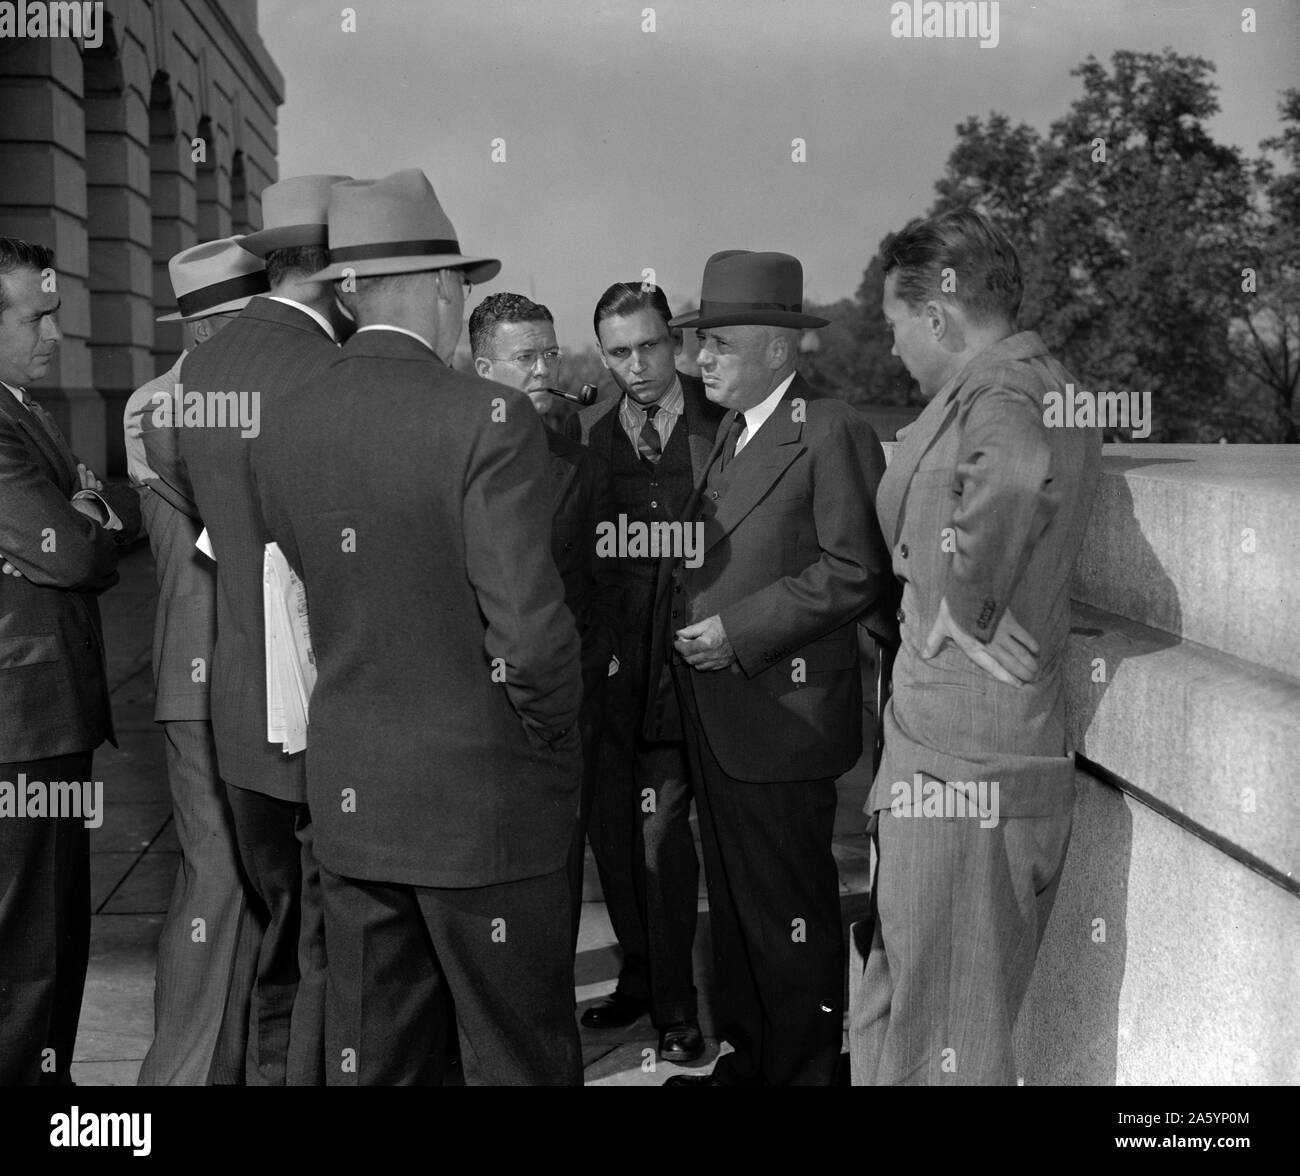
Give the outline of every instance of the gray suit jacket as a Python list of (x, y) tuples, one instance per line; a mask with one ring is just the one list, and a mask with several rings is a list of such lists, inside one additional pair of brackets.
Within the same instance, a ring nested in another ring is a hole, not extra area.
[[(1073, 380), (1033, 332), (1021, 332), (984, 351), (944, 386), (914, 423), (905, 430), (876, 498), (881, 528), (892, 550), (894, 572), (903, 585), (899, 653), (894, 666), (892, 699), (885, 710), (884, 754), (868, 802), (868, 812), (890, 807), (894, 783), (912, 784), (914, 772), (943, 781), (998, 781), (1001, 816), (1049, 815), (1068, 811), (1073, 803), (1073, 764), (1065, 745), (1061, 663), (1069, 625), (1069, 589), (1074, 561), (1085, 533), (1099, 475), (1102, 440), (1098, 429), (1050, 428), (1044, 424), (1043, 396)], [(949, 641), (929, 662), (919, 656), (945, 596), (956, 621), (982, 641), (988, 642), (1007, 608), (1040, 644), (1040, 675), (1035, 682), (1015, 689), (988, 676)]]

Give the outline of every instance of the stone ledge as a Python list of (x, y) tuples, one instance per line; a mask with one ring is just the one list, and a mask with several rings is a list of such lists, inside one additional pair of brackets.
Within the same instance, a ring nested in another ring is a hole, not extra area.
[(1079, 557), (1071, 596), (1087, 604), (1289, 675), (1300, 665), (1300, 628), (1279, 621), (1300, 614), (1300, 580), (1293, 565), (1300, 548), (1300, 450), (1291, 445), (1254, 446), (1113, 444), (1106, 446), (1102, 476), (1087, 536)]
[[(1067, 739), (1079, 754), (1293, 879), (1300, 856), (1300, 796), (1284, 766), (1300, 761), (1300, 681), (1075, 601), (1064, 670), (1067, 701)], [(1103, 660), (1106, 682), (1094, 682), (1094, 658)]]

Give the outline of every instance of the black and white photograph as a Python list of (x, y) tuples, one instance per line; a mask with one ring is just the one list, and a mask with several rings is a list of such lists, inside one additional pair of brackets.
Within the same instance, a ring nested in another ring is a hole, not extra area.
[[(18, 1088), (0, 1124), (35, 1163), (84, 1152), (184, 1162), (201, 1117), (279, 1130), (283, 1115), (254, 1094), (167, 1095), (158, 1088), (206, 1086), (1048, 1086), (1024, 1138), (1104, 1160), (1126, 1150), (1262, 1151), (1288, 1127), (1276, 1089), (1300, 1084), (1300, 351), (1300, 4), (1285, 0), (272, 0), (5, 0), (0, 23), (0, 1085)], [(321, 1094), (291, 1103), (307, 1157), (331, 1155)], [(381, 1101), (366, 1155), (425, 1128)], [(901, 1094), (869, 1114), (909, 1114), (922, 1105)]]

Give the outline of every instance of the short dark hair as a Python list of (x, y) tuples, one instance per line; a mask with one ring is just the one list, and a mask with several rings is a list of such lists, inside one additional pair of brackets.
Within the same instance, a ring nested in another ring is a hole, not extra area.
[(667, 326), (673, 315), (663, 291), (657, 285), (633, 282), (629, 283), (615, 283), (605, 291), (597, 302), (593, 316), (593, 329), (599, 342), (599, 324), (606, 319), (613, 317), (626, 317), (645, 309), (652, 309), (661, 316)]
[(496, 327), (500, 324), (543, 322), (554, 323), (553, 317), (548, 308), (519, 294), (504, 292), (490, 295), (475, 308), (469, 319), (471, 354), (476, 358), (483, 354), (492, 343)]
[[(1023, 280), (1018, 255), (1008, 236), (974, 209), (960, 209), (926, 219), (916, 219), (882, 244), (883, 275), (897, 274), (896, 295), (915, 312), (929, 299), (954, 300), (977, 323), (1002, 316), (1014, 323), (1023, 298)], [(944, 270), (951, 270), (954, 289), (944, 290)]]
[(305, 278), (326, 268), (329, 264), (328, 249), (324, 246), (309, 245), (305, 246), (294, 246), (271, 250), (266, 254), (265, 263), (268, 284), (273, 289), (287, 278), (296, 276)]
[[(0, 237), (0, 276), (26, 269), (32, 269), (40, 272), (52, 266), (53, 258), (52, 250), (43, 245), (30, 243), (17, 238)], [(0, 315), (8, 308), (3, 293), (3, 285), (0, 283)]]

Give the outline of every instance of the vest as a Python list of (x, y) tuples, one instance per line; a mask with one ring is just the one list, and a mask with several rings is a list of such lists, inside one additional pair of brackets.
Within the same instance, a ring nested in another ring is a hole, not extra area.
[[(642, 459), (629, 440), (615, 410), (612, 419), (611, 466), (615, 522), (619, 514), (627, 515), (628, 522), (670, 522), (680, 520), (693, 488), (693, 475), (691, 466), (686, 414), (679, 416), (657, 466)], [(620, 574), (653, 586), (657, 576), (658, 560), (654, 558), (619, 558), (615, 565)]]

